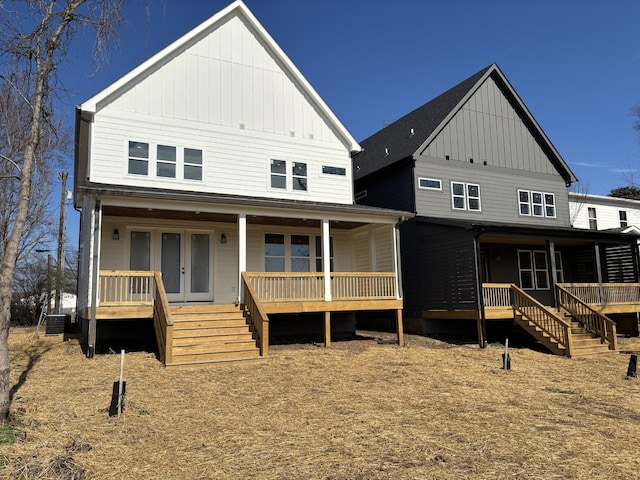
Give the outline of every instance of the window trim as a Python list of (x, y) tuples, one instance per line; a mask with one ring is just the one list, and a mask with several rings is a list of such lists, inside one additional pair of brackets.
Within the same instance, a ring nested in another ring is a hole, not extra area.
[[(138, 179), (145, 178), (156, 181), (165, 181), (170, 183), (181, 182), (190, 182), (203, 183), (205, 174), (205, 149), (197, 146), (188, 146), (177, 144), (173, 145), (162, 142), (154, 142), (147, 140), (128, 138), (124, 140), (125, 157), (124, 168), (124, 176)], [(129, 155), (130, 143), (137, 143), (147, 145), (148, 153), (148, 158), (138, 157)], [(140, 161), (143, 160), (147, 162), (147, 170), (146, 174), (136, 173), (129, 172), (129, 163), (131, 159)], [(175, 162), (158, 159), (158, 147), (167, 147), (175, 149)], [(199, 151), (201, 155), (201, 165), (185, 163), (185, 150), (190, 150)], [(184, 171), (186, 166), (198, 166), (200, 169), (200, 179), (185, 178)], [(163, 164), (175, 166), (175, 176), (163, 176), (158, 174), (158, 166)]]
[(624, 228), (628, 227), (628, 220), (627, 211), (625, 210), (620, 210), (618, 211), (619, 215), (620, 228)]
[[(438, 191), (442, 191), (442, 182), (440, 179), (423, 177), (418, 177), (418, 188), (421, 189)], [(422, 180), (429, 182), (437, 182), (439, 185), (439, 187), (427, 186), (422, 186), (421, 182), (424, 181)]]
[[(459, 181), (451, 181), (450, 185), (451, 187), (451, 201), (452, 209), (460, 211), (480, 212), (482, 211), (481, 204), (481, 199), (480, 186), (479, 184), (463, 182)], [(454, 184), (458, 184), (463, 186), (463, 195), (454, 194)], [(455, 207), (455, 198), (463, 198), (464, 207)], [(470, 187), (476, 187), (478, 192), (478, 196), (470, 196)], [(476, 200), (477, 198), (478, 204), (478, 208), (470, 208), (470, 200)]]
[[(557, 218), (557, 205), (555, 201), (555, 194), (550, 192), (546, 192), (534, 190), (521, 189), (517, 189), (518, 212), (519, 216), (527, 216), (539, 218)], [(540, 195), (540, 202), (534, 202), (534, 195)], [(523, 201), (521, 197), (522, 192), (527, 194), (527, 200)], [(526, 205), (528, 209), (528, 213), (522, 213), (522, 207)], [(535, 214), (535, 208), (536, 206), (540, 208), (541, 214)], [(553, 215), (548, 215), (548, 209), (553, 209)], [(551, 198), (552, 202), (548, 202), (548, 196)]]
[(594, 230), (598, 230), (597, 221), (597, 212), (596, 207), (587, 207), (587, 217), (588, 221), (589, 229)]
[[(331, 165), (322, 165), (321, 168), (321, 175), (333, 177), (346, 177), (347, 175), (347, 171), (346, 167), (339, 167)], [(343, 171), (340, 173), (333, 171), (325, 171), (325, 169), (331, 169), (339, 171)]]
[[(541, 250), (517, 249), (518, 267), (518, 273), (520, 288), (530, 291), (549, 291), (551, 288), (551, 284), (549, 276), (549, 263), (547, 251)], [(524, 287), (522, 280), (522, 272), (531, 272), (531, 276), (533, 284), (533, 287)], [(525, 253), (529, 255), (529, 259), (531, 268), (523, 268), (521, 264), (521, 253)], [(541, 272), (544, 271), (547, 285), (546, 287), (540, 287), (538, 284), (537, 272)], [(536, 254), (544, 254), (544, 268), (540, 268), (535, 262)], [(556, 273), (558, 270), (556, 267)]]
[[(286, 192), (300, 194), (306, 194), (310, 192), (310, 184), (309, 180), (311, 171), (309, 162), (307, 161), (285, 159), (274, 157), (268, 157), (267, 168), (267, 190), (275, 192)], [(272, 172), (271, 167), (273, 161), (283, 162), (285, 166), (285, 173), (276, 173)], [(274, 176), (285, 177), (285, 184), (284, 188), (272, 186), (272, 179)], [(295, 167), (299, 165), (304, 165), (305, 174), (302, 175), (295, 173)], [(305, 188), (296, 188), (296, 179), (304, 179), (305, 184)]]

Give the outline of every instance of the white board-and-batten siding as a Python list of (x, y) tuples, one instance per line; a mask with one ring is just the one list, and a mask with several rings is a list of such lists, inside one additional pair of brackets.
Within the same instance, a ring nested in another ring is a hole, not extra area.
[[(90, 181), (98, 183), (133, 186), (137, 185), (169, 189), (246, 195), (348, 204), (353, 200), (349, 147), (338, 138), (328, 122), (304, 91), (240, 16), (231, 16), (228, 20), (175, 55), (164, 60), (161, 65), (137, 80), (136, 84), (98, 104), (91, 128)], [(203, 153), (203, 181), (157, 178), (153, 161), (149, 165), (149, 176), (127, 174), (128, 141), (201, 149)], [(270, 159), (286, 160), (289, 173), (288, 189), (271, 189), (270, 184)], [(307, 163), (308, 192), (294, 191), (291, 187), (291, 162)], [(322, 165), (345, 168), (345, 176), (322, 174)]]
[(492, 78), (488, 77), (485, 81), (426, 148), (421, 154), (441, 158), (449, 157), (451, 161), (469, 162), (471, 158), (478, 164), (486, 161), (488, 165), (541, 174), (558, 175), (557, 171), (519, 115)]

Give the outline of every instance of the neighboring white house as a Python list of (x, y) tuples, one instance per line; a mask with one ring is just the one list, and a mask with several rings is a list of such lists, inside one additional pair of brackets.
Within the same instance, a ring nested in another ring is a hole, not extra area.
[(270, 297), (266, 313), (324, 312), (327, 326), (331, 311), (394, 309), (401, 316), (402, 301), (398, 275), (397, 224), (411, 213), (354, 205), (351, 156), (362, 148), (249, 10), (240, 0), (230, 5), (76, 108), (75, 207), (81, 209), (78, 315), (88, 326), (89, 353), (96, 343), (96, 320), (153, 317), (166, 323), (158, 332), (173, 323), (146, 304), (159, 300), (152, 295), (154, 272), (160, 272), (168, 304), (221, 307), (245, 302), (246, 272), (252, 273), (258, 301)]
[(572, 226), (576, 228), (596, 230), (617, 230), (625, 232), (632, 231), (636, 233), (640, 232), (640, 201), (615, 197), (569, 192), (570, 215)]

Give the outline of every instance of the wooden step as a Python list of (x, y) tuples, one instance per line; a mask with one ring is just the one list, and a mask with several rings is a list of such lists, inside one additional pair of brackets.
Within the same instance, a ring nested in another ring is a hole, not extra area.
[(238, 305), (232, 304), (202, 304), (200, 305), (170, 305), (169, 309), (171, 314), (194, 313), (209, 313), (232, 312), (237, 312), (241, 311)]
[(232, 334), (226, 334), (206, 335), (195, 337), (188, 337), (174, 338), (173, 343), (174, 347), (188, 345), (211, 342), (209, 343), (221, 343), (238, 340), (255, 341), (252, 333), (248, 332)]
[(203, 313), (197, 312), (184, 312), (171, 314), (171, 320), (175, 323), (180, 322), (200, 320), (211, 320), (234, 319), (242, 320), (245, 318), (243, 312), (236, 311), (234, 312), (207, 312)]
[(189, 354), (214, 353), (214, 352), (233, 351), (248, 350), (257, 348), (255, 342), (251, 340), (228, 340), (226, 341), (222, 341), (210, 343), (198, 343), (182, 345), (174, 345), (173, 352), (174, 359), (175, 358), (180, 355)]
[(210, 362), (222, 361), (230, 359), (235, 359), (259, 357), (259, 349), (254, 346), (252, 348), (236, 349), (232, 349), (224, 351), (187, 353), (176, 355), (174, 353), (172, 363), (179, 363)]
[(219, 335), (238, 334), (250, 332), (248, 325), (234, 325), (230, 326), (224, 326), (201, 328), (179, 329), (174, 329), (173, 334), (173, 338), (204, 337)]
[(233, 326), (243, 327), (248, 325), (244, 318), (235, 319), (233, 318), (223, 318), (217, 319), (182, 320), (173, 321), (174, 330), (181, 330), (205, 328), (234, 327)]
[(174, 362), (166, 365), (166, 369), (173, 369), (196, 368), (230, 365), (251, 362), (262, 362), (267, 359), (264, 357), (258, 356), (256, 357), (232, 358), (234, 357), (217, 359), (214, 361), (209, 361), (205, 360), (201, 361), (181, 362)]

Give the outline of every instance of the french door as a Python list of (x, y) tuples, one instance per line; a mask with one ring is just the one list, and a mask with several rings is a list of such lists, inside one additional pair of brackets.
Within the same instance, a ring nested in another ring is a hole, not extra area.
[(213, 301), (213, 271), (212, 238), (210, 233), (186, 230), (174, 231), (160, 231), (160, 268), (169, 302)]

